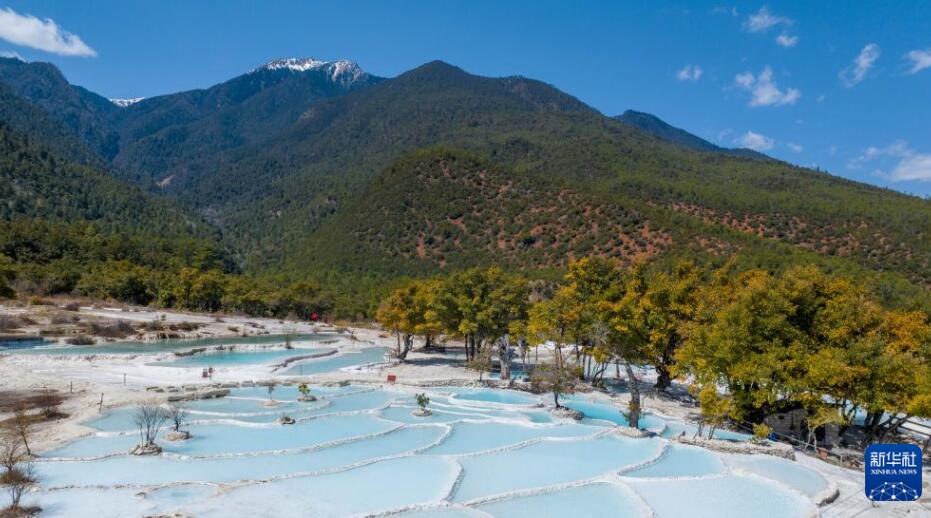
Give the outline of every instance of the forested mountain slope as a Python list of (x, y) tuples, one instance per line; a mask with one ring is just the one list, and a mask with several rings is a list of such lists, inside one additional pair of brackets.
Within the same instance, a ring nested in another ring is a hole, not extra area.
[[(774, 264), (774, 257), (824, 258), (834, 267), (896, 273), (925, 288), (931, 284), (931, 202), (780, 162), (755, 153), (719, 148), (648, 114), (629, 112), (619, 119), (605, 116), (575, 98), (541, 82), (519, 77), (491, 78), (476, 76), (443, 62), (432, 62), (388, 80), (369, 75), (350, 62), (278, 60), (208, 89), (161, 96), (123, 107), (97, 107), (98, 97), (66, 84), (46, 67), (0, 66), (0, 82), (69, 128), (105, 161), (110, 173), (175, 200), (217, 228), (247, 270), (257, 275), (282, 274), (291, 279), (328, 272), (330, 282), (343, 271), (374, 272), (380, 279), (496, 262), (523, 269), (560, 268), (571, 255), (599, 254), (619, 256), (626, 261), (702, 254), (719, 257), (737, 253)], [(115, 135), (116, 150), (96, 145), (102, 136)], [(82, 117), (62, 118), (62, 113), (80, 112), (87, 105)]]
[(47, 111), (49, 115), (64, 123), (73, 130), (78, 137), (103, 158), (109, 160), (115, 156), (119, 148), (118, 136), (109, 123), (109, 118), (119, 109), (107, 99), (78, 86), (71, 85), (53, 64), (38, 62), (28, 63), (16, 58), (0, 58), (0, 82), (10, 88), (13, 93), (28, 100)]
[(715, 152), (763, 159), (770, 159), (766, 155), (749, 149), (738, 148), (734, 149), (721, 147), (684, 130), (671, 125), (651, 114), (632, 110), (628, 110), (613, 118), (639, 128), (653, 135), (662, 140), (676, 144), (699, 151)]
[(913, 297), (927, 301), (926, 290), (912, 285), (899, 273), (878, 273), (845, 257), (828, 255), (760, 234), (698, 218), (643, 199), (582, 187), (578, 182), (516, 169), (473, 152), (444, 147), (430, 147), (406, 154), (379, 173), (359, 198), (330, 218), (286, 257), (284, 271), (304, 273), (318, 280), (349, 278), (371, 290), (398, 276), (417, 276), (475, 266), (499, 265), (526, 272), (536, 272), (545, 277), (566, 267), (573, 258), (604, 255), (620, 259), (623, 264), (650, 262), (669, 263), (681, 259), (718, 264), (736, 256), (740, 268), (763, 268), (777, 272), (799, 264), (815, 264), (825, 270), (857, 277), (895, 306)]
[(174, 180), (187, 175), (202, 174), (197, 166), (200, 159), (207, 158), (202, 165), (209, 166), (211, 158), (222, 152), (269, 140), (286, 127), (297, 122), (302, 113), (317, 100), (341, 95), (376, 83), (382, 80), (364, 72), (354, 63), (343, 61), (330, 63), (311, 60), (274, 60), (252, 71), (207, 89), (195, 90), (145, 99), (120, 110), (112, 122), (120, 134), (121, 148), (113, 163), (122, 174), (143, 183), (155, 183), (171, 192)]

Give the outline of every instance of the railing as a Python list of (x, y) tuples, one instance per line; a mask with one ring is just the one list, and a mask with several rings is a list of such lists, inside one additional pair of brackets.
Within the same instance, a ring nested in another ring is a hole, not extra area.
[[(777, 433), (773, 430), (768, 437), (775, 437), (778, 441), (790, 444), (799, 453), (811, 456), (816, 456), (823, 460), (835, 459), (842, 464), (853, 464), (852, 460), (861, 461), (863, 456), (859, 454), (855, 456), (841, 454), (799, 439), (795, 437)], [(910, 420), (906, 420), (904, 424), (912, 425), (921, 429), (921, 431), (909, 428), (909, 431), (916, 433), (925, 437), (925, 448), (931, 443), (931, 426)], [(753, 428), (748, 424), (730, 421), (731, 426), (749, 434), (753, 435)]]

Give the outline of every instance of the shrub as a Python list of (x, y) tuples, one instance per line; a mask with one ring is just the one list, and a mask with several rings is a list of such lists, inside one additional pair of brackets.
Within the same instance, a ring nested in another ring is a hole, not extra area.
[(762, 440), (768, 438), (772, 432), (772, 428), (767, 425), (763, 423), (753, 425), (753, 434), (756, 439)]

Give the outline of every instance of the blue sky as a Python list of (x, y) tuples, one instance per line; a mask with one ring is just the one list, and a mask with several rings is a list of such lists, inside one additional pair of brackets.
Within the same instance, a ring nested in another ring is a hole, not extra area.
[(751, 146), (782, 159), (858, 180), (931, 197), (931, 2), (669, 2), (484, 1), (330, 2), (237, 1), (161, 2), (0, 0), (0, 52), (15, 53), (28, 60), (50, 61), (60, 67), (70, 81), (110, 97), (150, 96), (216, 84), (278, 56), (355, 60), (370, 73), (390, 77), (434, 59), (442, 59), (482, 76), (522, 75), (546, 81), (611, 115), (631, 109), (649, 112), (723, 146)]

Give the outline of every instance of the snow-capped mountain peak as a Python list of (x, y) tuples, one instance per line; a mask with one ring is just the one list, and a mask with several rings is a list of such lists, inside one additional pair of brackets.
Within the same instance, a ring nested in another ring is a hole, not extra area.
[(121, 99), (113, 98), (109, 99), (109, 101), (116, 105), (120, 107), (126, 107), (141, 101), (146, 98), (142, 97), (138, 97), (136, 98)]
[(363, 75), (364, 71), (354, 62), (346, 60), (326, 61), (320, 60), (313, 58), (285, 58), (270, 61), (261, 67), (253, 70), (252, 72), (264, 70), (288, 70), (294, 72), (305, 72), (313, 70), (320, 70), (325, 71), (331, 80), (341, 82), (347, 84), (353, 82)]

